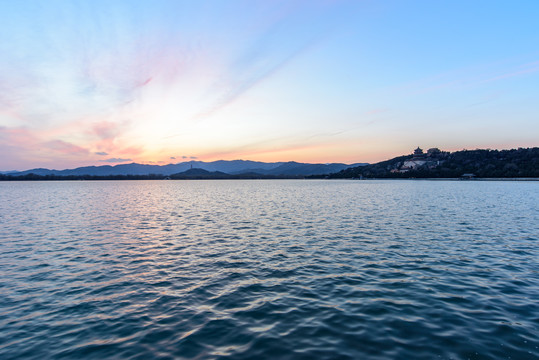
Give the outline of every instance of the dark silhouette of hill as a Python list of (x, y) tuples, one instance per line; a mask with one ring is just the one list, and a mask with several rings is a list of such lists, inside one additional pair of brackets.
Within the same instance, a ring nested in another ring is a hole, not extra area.
[(170, 175), (170, 179), (230, 179), (231, 175), (223, 172), (217, 171), (211, 172), (203, 169), (196, 168), (190, 169), (184, 172), (179, 173)]
[(179, 173), (170, 175), (169, 179), (191, 179), (195, 180), (212, 179), (261, 179), (294, 178), (300, 178), (297, 176), (290, 176), (284, 175), (278, 176), (270, 175), (266, 175), (253, 172), (249, 172), (238, 174), (228, 174), (223, 172), (215, 171), (211, 172), (206, 170), (196, 168), (198, 169), (191, 169), (184, 172)]
[[(539, 147), (523, 148), (507, 150), (496, 150), (484, 149), (456, 151), (452, 153), (439, 151), (431, 155), (405, 155), (381, 162), (360, 167), (351, 167), (327, 176), (330, 178), (459, 178), (464, 175), (482, 178), (539, 178)], [(420, 165), (413, 167), (407, 166), (415, 158)]]

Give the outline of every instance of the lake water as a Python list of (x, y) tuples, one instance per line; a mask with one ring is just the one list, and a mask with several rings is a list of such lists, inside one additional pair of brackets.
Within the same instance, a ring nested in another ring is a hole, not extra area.
[(539, 359), (539, 182), (425, 181), (251, 181), (160, 181), (0, 182), (0, 359), (336, 359)]

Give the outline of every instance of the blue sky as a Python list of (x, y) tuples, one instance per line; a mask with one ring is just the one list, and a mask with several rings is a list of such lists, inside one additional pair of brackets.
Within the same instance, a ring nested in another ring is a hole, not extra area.
[(538, 146), (539, 130), (539, 2), (535, 1), (55, 1), (0, 1), (0, 164), (0, 171), (36, 167), (62, 168), (128, 162), (165, 164), (189, 157), (202, 160), (241, 159), (268, 161), (343, 162), (373, 162), (408, 153), (417, 146), (456, 150), (467, 148), (505, 148)]

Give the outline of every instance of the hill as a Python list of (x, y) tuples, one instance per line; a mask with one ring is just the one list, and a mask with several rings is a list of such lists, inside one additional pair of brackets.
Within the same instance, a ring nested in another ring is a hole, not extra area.
[(180, 173), (169, 175), (169, 179), (199, 180), (222, 179), (264, 179), (303, 178), (303, 176), (293, 176), (281, 175), (277, 176), (260, 174), (261, 173), (247, 172), (239, 174), (228, 174), (223, 172), (217, 171), (211, 172), (203, 169), (195, 168)]
[(400, 156), (389, 160), (365, 166), (348, 168), (327, 177), (332, 178), (456, 178), (472, 175), (479, 178), (539, 178), (539, 148), (523, 148), (507, 150), (492, 150), (488, 149), (466, 150), (452, 152), (445, 152), (433, 147), (426, 154), (419, 148), (415, 150), (413, 154)]

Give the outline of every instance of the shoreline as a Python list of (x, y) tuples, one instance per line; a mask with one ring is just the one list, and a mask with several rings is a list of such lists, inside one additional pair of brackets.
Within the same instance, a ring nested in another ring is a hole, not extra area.
[(46, 182), (53, 181), (74, 181), (78, 182), (83, 181), (164, 181), (199, 181), (216, 180), (220, 181), (241, 180), (343, 180), (364, 181), (379, 180), (402, 181), (461, 181), (465, 182), (484, 181), (539, 181), (539, 178), (532, 178), (528, 177), (524, 178), (476, 178), (472, 179), (454, 178), (365, 178), (361, 179), (357, 178), (305, 178), (295, 177), (251, 178), (248, 177), (244, 178), (183, 178), (177, 179), (155, 178), (88, 178), (86, 179), (82, 178), (78, 179), (68, 178), (64, 179), (60, 178), (48, 179), (19, 179), (15, 178), (7, 179), (0, 179), (0, 182), (31, 182), (42, 181)]
[[(539, 181), (539, 178), (533, 178), (528, 177), (524, 178), (476, 178), (472, 179), (454, 178), (365, 178), (361, 179), (355, 178), (347, 178), (342, 180), (356, 180), (360, 181), (371, 180), (405, 180), (410, 181), (408, 180), (417, 181), (462, 181), (466, 182), (483, 181)], [(339, 180), (341, 179), (325, 179), (328, 180)]]

